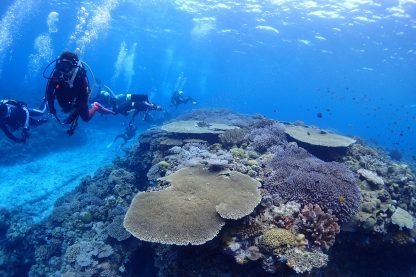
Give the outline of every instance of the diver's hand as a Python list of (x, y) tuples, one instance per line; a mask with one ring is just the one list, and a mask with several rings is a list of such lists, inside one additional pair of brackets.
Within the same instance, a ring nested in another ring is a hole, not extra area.
[(69, 115), (71, 116), (69, 116), (61, 123), (64, 124), (73, 124), (73, 123), (75, 119), (74, 120), (73, 116)]
[(50, 108), (49, 113), (60, 123), (61, 123), (60, 119), (58, 117), (55, 109), (54, 108)]
[(71, 129), (73, 128), (69, 129), (65, 132), (70, 136), (72, 136), (74, 134), (75, 130), (76, 129)]

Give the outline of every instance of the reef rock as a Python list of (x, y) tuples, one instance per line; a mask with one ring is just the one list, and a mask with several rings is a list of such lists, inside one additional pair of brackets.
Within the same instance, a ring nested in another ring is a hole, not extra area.
[(384, 182), (383, 179), (374, 172), (366, 169), (361, 168), (356, 172), (359, 174), (365, 179), (375, 185), (379, 187), (383, 187), (384, 186)]
[(391, 218), (393, 224), (397, 225), (401, 228), (405, 227), (409, 229), (413, 229), (414, 225), (413, 219), (411, 215), (405, 210), (399, 207), (397, 207)]

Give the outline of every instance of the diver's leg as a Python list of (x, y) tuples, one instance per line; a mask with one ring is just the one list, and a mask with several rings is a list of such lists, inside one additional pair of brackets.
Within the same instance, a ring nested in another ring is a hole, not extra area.
[(122, 147), (127, 144), (128, 140), (127, 135), (124, 134), (122, 137), (124, 141), (120, 146), (121, 147)]
[(115, 142), (120, 138), (124, 138), (124, 135), (118, 135), (114, 138), (113, 143)]

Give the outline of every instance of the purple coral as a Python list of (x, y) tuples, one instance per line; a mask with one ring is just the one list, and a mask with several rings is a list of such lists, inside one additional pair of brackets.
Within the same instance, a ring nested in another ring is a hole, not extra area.
[(353, 174), (344, 164), (333, 162), (325, 162), (316, 158), (301, 148), (293, 146), (289, 146), (285, 150), (281, 149), (276, 152), (275, 156), (269, 166), (272, 171), (266, 182), (265, 187), (267, 191), (273, 195), (281, 198), (286, 201), (295, 201), (305, 205), (309, 203), (317, 204), (325, 210), (331, 210), (338, 218), (342, 222), (348, 221), (357, 211), (361, 201), (360, 192)]
[(284, 125), (272, 120), (262, 120), (254, 124), (253, 125), (251, 130), (247, 137), (252, 143), (254, 149), (260, 152), (264, 152), (268, 149), (273, 146), (281, 145), (286, 143), (286, 135), (284, 131)]
[(327, 249), (332, 246), (335, 241), (335, 236), (340, 232), (340, 228), (337, 222), (338, 220), (336, 216), (332, 214), (331, 210), (325, 213), (319, 205), (307, 204), (300, 212), (299, 216), (296, 223), (301, 232), (303, 231), (307, 233), (314, 242), (315, 244)]

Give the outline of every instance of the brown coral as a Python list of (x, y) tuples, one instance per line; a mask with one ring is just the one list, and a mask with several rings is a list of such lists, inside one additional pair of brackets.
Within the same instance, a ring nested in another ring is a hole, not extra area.
[(300, 228), (300, 231), (306, 232), (308, 234), (315, 244), (327, 249), (335, 242), (335, 236), (340, 232), (340, 228), (337, 222), (338, 220), (336, 216), (332, 214), (332, 211), (330, 210), (326, 213), (321, 209), (319, 205), (306, 204), (300, 213), (297, 224)]
[(170, 181), (172, 185), (165, 190), (152, 192), (143, 192), (136, 195), (124, 219), (124, 225), (127, 230), (136, 237), (142, 240), (167, 244), (185, 245), (190, 244), (202, 244), (214, 238), (225, 223), (224, 219), (238, 219), (251, 213), (261, 200), (259, 189), (260, 183), (246, 175), (236, 172), (212, 172), (200, 167), (184, 168), (164, 178), (165, 180)]
[(235, 231), (236, 235), (242, 238), (243, 239), (247, 239), (252, 238), (258, 236), (262, 233), (263, 228), (262, 225), (257, 222), (253, 221), (242, 225)]

